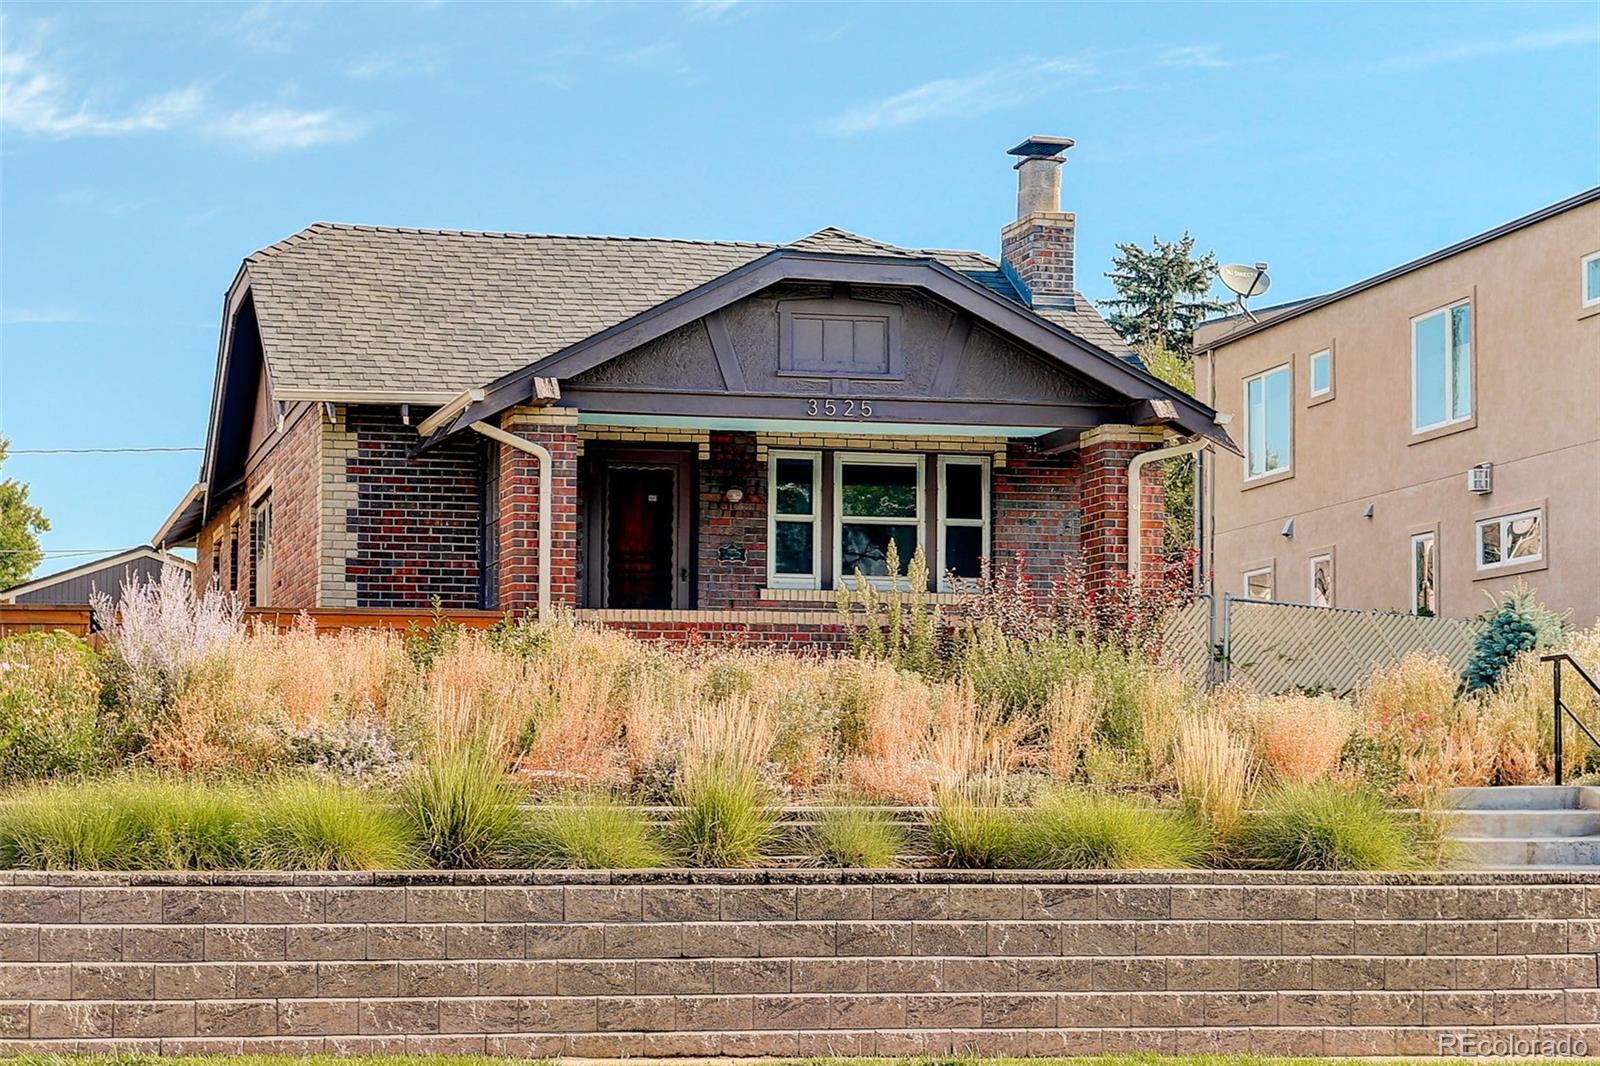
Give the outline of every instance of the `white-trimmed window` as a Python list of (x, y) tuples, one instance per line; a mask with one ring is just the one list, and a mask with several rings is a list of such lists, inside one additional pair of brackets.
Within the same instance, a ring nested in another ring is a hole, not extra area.
[(1477, 547), (1477, 569), (1484, 570), (1538, 561), (1543, 558), (1542, 510), (1536, 509), (1481, 520), (1476, 523), (1475, 540)]
[(1274, 573), (1271, 566), (1245, 571), (1243, 575), (1243, 589), (1247, 599), (1269, 601), (1274, 598)]
[(1411, 535), (1410, 547), (1411, 613), (1420, 616), (1434, 616), (1438, 614), (1438, 589), (1436, 536), (1432, 531)]
[(1309, 558), (1310, 582), (1308, 603), (1314, 606), (1331, 607), (1335, 605), (1334, 580), (1334, 561), (1331, 553), (1322, 553)]
[(949, 592), (949, 574), (959, 578), (980, 577), (982, 560), (989, 556), (991, 528), (990, 459), (985, 456), (941, 456), (937, 459), (939, 512), (938, 523), (939, 566), (938, 589)]
[(769, 454), (768, 512), (768, 587), (815, 589), (820, 587), (820, 554), (821, 456), (819, 452), (772, 450)]
[(265, 607), (272, 605), (273, 580), (273, 502), (270, 490), (252, 505), (250, 521), (250, 551), (251, 555), (250, 598), (252, 606)]
[(1308, 361), (1309, 395), (1314, 398), (1330, 394), (1333, 387), (1332, 349), (1324, 349), (1311, 354)]
[(1595, 252), (1583, 258), (1581, 265), (1581, 284), (1582, 306), (1586, 308), (1600, 305), (1600, 252)]
[(876, 584), (889, 585), (891, 578), (887, 566), (887, 549), (892, 541), (899, 556), (900, 577), (921, 543), (924, 524), (924, 457), (886, 453), (836, 453), (834, 459), (834, 573), (841, 582), (852, 583), (857, 570)]
[(1469, 300), (1412, 319), (1412, 376), (1413, 432), (1423, 432), (1466, 420), (1472, 416), (1472, 369), (1471, 358), (1472, 314)]
[(1284, 365), (1246, 379), (1244, 383), (1246, 456), (1246, 480), (1287, 471), (1291, 465), (1291, 375), (1289, 365)]

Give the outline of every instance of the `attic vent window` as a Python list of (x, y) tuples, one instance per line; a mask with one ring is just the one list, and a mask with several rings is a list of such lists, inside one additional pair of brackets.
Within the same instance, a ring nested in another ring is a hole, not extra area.
[(901, 346), (901, 309), (895, 304), (839, 298), (779, 302), (779, 373), (793, 376), (867, 378), (903, 378)]

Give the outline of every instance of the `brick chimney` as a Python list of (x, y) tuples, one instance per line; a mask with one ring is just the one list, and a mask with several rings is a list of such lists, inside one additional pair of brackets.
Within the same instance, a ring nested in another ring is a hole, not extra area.
[(1074, 306), (1074, 214), (1060, 211), (1061, 170), (1065, 153), (1075, 142), (1063, 137), (1033, 136), (1007, 152), (1020, 158), (1014, 168), (1018, 174), (1017, 219), (1002, 229), (1001, 257), (1003, 270), (1018, 287), (1033, 308), (1070, 308)]

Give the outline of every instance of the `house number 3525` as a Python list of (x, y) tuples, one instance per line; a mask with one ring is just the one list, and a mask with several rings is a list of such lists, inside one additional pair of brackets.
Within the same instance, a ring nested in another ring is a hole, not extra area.
[(820, 400), (813, 398), (807, 400), (806, 413), (810, 416), (841, 417), (846, 418), (870, 418), (872, 414), (871, 402), (866, 400), (857, 401), (853, 399), (837, 400), (830, 398)]

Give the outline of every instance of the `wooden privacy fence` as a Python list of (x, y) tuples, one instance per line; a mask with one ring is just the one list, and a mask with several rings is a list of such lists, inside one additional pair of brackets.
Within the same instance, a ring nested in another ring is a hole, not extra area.
[(1483, 623), (1477, 620), (1424, 617), (1401, 613), (1320, 607), (1284, 602), (1237, 599), (1225, 594), (1219, 604), (1203, 598), (1180, 611), (1170, 622), (1164, 646), (1164, 657), (1189, 673), (1212, 683), (1233, 679), (1248, 681), (1255, 689), (1268, 692), (1311, 689), (1348, 693), (1375, 669), (1392, 664), (1414, 651), (1443, 654), (1458, 673), (1464, 668)]
[(0, 637), (28, 632), (61, 630), (83, 638), (90, 638), (92, 631), (92, 616), (89, 606), (68, 606), (37, 604), (0, 604)]

